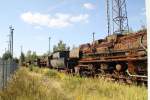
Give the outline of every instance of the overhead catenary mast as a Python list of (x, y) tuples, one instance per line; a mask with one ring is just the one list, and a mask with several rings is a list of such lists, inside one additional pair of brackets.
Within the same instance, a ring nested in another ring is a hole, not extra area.
[(112, 0), (112, 14), (113, 28), (113, 33), (116, 34), (122, 34), (126, 32), (129, 32), (128, 20), (126, 6), (126, 0)]

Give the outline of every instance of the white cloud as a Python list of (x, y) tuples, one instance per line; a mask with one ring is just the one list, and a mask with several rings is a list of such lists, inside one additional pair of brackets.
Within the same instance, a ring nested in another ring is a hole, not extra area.
[(41, 36), (35, 36), (34, 38), (39, 41), (43, 41), (48, 38)]
[(36, 29), (42, 30), (42, 27), (40, 26), (34, 26), (35, 30)]
[(91, 3), (84, 3), (83, 6), (85, 8), (91, 10), (95, 9), (95, 5)]
[(83, 14), (85, 15), (81, 14), (77, 16), (72, 16), (70, 19), (71, 22), (78, 22), (83, 21), (87, 22), (89, 20), (87, 20), (89, 16), (88, 14)]
[(74, 23), (81, 22), (87, 22), (89, 17), (89, 15), (87, 14), (82, 14), (74, 16), (69, 14), (60, 13), (56, 13), (56, 14), (52, 16), (48, 14), (34, 13), (30, 12), (26, 12), (22, 14), (21, 15), (21, 19), (25, 22), (29, 24), (31, 24), (37, 26), (46, 26), (52, 28), (60, 28), (67, 27), (74, 24)]

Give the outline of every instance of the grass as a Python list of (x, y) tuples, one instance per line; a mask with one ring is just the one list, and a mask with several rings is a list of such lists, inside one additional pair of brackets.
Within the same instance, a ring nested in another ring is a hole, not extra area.
[(63, 73), (58, 73), (57, 71), (44, 68), (41, 69), (37, 67), (33, 67), (29, 68), (20, 68), (15, 74), (9, 82), (6, 89), (5, 90), (0, 92), (0, 96), (2, 100), (147, 100), (148, 98), (148, 93), (147, 88), (143, 87), (132, 86), (120, 84), (108, 81), (104, 79), (100, 78), (81, 78), (76, 76), (66, 75)]

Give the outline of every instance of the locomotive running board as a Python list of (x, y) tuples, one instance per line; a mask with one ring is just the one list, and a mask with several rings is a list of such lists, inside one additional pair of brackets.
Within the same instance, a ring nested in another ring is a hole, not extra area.
[(102, 62), (107, 62), (120, 61), (133, 61), (142, 60), (146, 60), (148, 58), (146, 57), (140, 57), (136, 58), (128, 58), (116, 59), (112, 59), (98, 60), (92, 60), (94, 59), (90, 60), (82, 60), (78, 62), (82, 63), (89, 63)]

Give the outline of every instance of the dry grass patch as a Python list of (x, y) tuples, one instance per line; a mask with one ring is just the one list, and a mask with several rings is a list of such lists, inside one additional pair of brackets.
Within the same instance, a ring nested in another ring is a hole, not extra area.
[(1, 92), (1, 99), (4, 100), (146, 100), (148, 99), (148, 95), (147, 88), (143, 87), (131, 86), (115, 83), (106, 81), (105, 79), (91, 78), (82, 78), (75, 76), (66, 75), (63, 73), (58, 73), (57, 71), (44, 68), (41, 69), (36, 67), (31, 68), (23, 68), (19, 69), (10, 81), (7, 88), (6, 87), (5, 91)]

